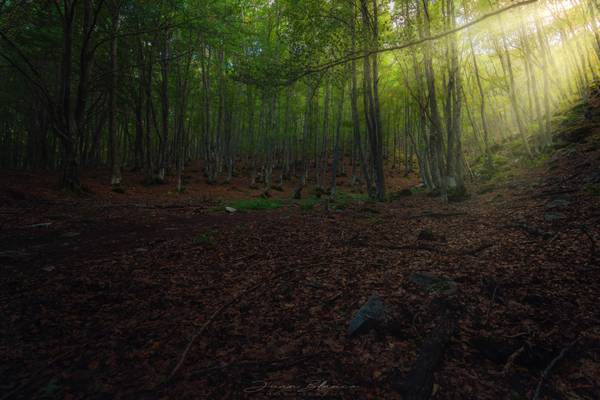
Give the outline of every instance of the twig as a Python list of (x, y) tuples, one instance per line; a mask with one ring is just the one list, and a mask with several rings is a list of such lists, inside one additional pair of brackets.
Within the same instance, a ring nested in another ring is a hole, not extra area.
[(414, 244), (404, 245), (398, 246), (389, 244), (387, 245), (383, 245), (375, 246), (380, 248), (392, 250), (413, 250), (422, 251), (437, 252), (441, 254), (442, 250), (434, 246), (426, 244)]
[(559, 361), (564, 357), (568, 350), (574, 346), (580, 339), (579, 337), (562, 349), (560, 353), (553, 359), (543, 372), (538, 383), (536, 390), (531, 400), (537, 400), (539, 397), (544, 380), (547, 378), (551, 370), (556, 364)]
[(502, 373), (503, 376), (506, 376), (514, 364), (515, 361), (520, 354), (525, 350), (525, 346), (522, 346), (512, 354), (508, 359), (506, 363), (503, 368)]
[(39, 369), (31, 375), (15, 388), (1, 397), (0, 400), (5, 400), (11, 397), (20, 391), (27, 386), (29, 382), (39, 375), (52, 365), (68, 356), (73, 353), (73, 350), (70, 350), (62, 354), (47, 362), (45, 366)]
[(471, 249), (465, 250), (463, 252), (459, 252), (456, 254), (461, 255), (475, 255), (484, 250), (491, 247), (496, 243), (493, 242), (485, 242)]
[(512, 228), (519, 228), (525, 231), (530, 235), (542, 237), (545, 240), (550, 239), (553, 235), (553, 233), (544, 231), (538, 228), (530, 226), (526, 224), (522, 223), (519, 224), (507, 225), (507, 227)]
[(463, 216), (468, 214), (464, 212), (451, 212), (447, 213), (429, 212), (431, 213), (426, 213), (415, 215), (410, 216), (406, 219), (410, 219), (427, 218), (425, 217), (434, 218), (441, 218), (459, 216)]
[(563, 189), (565, 190), (545, 191), (541, 192), (532, 196), (534, 198), (538, 198), (563, 194), (565, 194), (574, 193), (580, 191), (577, 189)]
[(167, 378), (166, 382), (170, 381), (177, 373), (183, 364), (193, 344), (198, 337), (201, 336), (208, 327), (216, 318), (221, 312), (233, 304), (244, 295), (253, 291), (264, 285), (267, 281), (271, 281), (289, 273), (296, 271), (298, 268), (286, 271), (285, 271), (276, 275), (270, 279), (264, 281), (256, 284), (245, 289), (240, 292), (229, 301), (220, 306), (197, 331), (193, 334), (180, 357), (176, 365)]
[(292, 356), (270, 361), (266, 361), (244, 360), (206, 368), (192, 374), (195, 376), (200, 376), (215, 371), (219, 371), (232, 368), (241, 367), (265, 367), (270, 371), (279, 370), (289, 368), (303, 362), (320, 356), (324, 356), (328, 352), (319, 352), (298, 356)]
[(487, 325), (491, 311), (493, 306), (497, 291), (499, 287), (498, 285), (495, 285), (493, 292), (488, 309), (486, 313), (486, 316), (484, 320), (484, 325)]
[(586, 235), (589, 240), (591, 244), (590, 252), (590, 256), (588, 264), (593, 264), (595, 260), (596, 256), (596, 243), (593, 237), (590, 233), (586, 226), (581, 225), (583, 226), (579, 226), (582, 232)]
[(521, 332), (516, 334), (505, 336), (503, 337), (509, 339), (514, 339), (519, 337), (528, 335), (531, 333), (529, 332)]

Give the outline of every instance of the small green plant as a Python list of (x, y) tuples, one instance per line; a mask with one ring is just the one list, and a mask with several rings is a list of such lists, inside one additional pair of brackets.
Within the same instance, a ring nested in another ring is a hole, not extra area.
[(232, 202), (229, 206), (239, 211), (250, 210), (265, 210), (281, 208), (282, 204), (281, 200), (275, 199), (269, 199), (260, 197), (262, 198), (240, 200)]
[(193, 242), (196, 245), (213, 245), (214, 243), (214, 238), (215, 232), (211, 231), (204, 233), (198, 235), (194, 237)]
[(585, 192), (594, 196), (600, 196), (600, 184), (587, 184), (584, 188), (584, 190)]
[(363, 202), (372, 202), (373, 200), (369, 198), (368, 194), (356, 193), (338, 192), (336, 196), (334, 207), (339, 209), (343, 209), (352, 203)]
[(299, 200), (298, 203), (300, 207), (300, 209), (304, 211), (308, 211), (313, 210), (315, 206), (321, 202), (321, 201), (322, 200), (315, 196), (312, 196), (307, 198)]
[(432, 229), (431, 227), (425, 227), (419, 232), (418, 239), (419, 240), (433, 241), (436, 239)]

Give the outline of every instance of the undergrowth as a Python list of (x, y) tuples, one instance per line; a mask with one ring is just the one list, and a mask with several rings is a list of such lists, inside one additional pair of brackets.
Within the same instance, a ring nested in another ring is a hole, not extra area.
[(231, 202), (229, 206), (239, 211), (250, 210), (265, 210), (281, 208), (282, 204), (281, 200), (275, 199), (269, 199), (260, 197), (260, 198), (239, 200)]

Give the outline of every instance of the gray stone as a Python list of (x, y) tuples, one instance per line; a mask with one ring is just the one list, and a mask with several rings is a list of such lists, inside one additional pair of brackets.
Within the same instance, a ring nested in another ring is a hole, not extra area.
[(544, 214), (544, 220), (548, 222), (550, 222), (565, 219), (566, 217), (566, 215), (562, 213), (556, 212), (549, 212)]
[(571, 203), (571, 201), (564, 197), (558, 197), (553, 199), (548, 203), (545, 205), (546, 209), (564, 208), (569, 206)]
[(365, 333), (377, 325), (385, 322), (386, 316), (385, 304), (380, 296), (376, 295), (372, 295), (364, 305), (359, 309), (350, 322), (347, 332), (349, 336), (354, 336), (360, 334)]
[(433, 293), (437, 293), (448, 296), (453, 295), (457, 290), (457, 283), (447, 278), (443, 277), (436, 276), (428, 273), (413, 273), (409, 278), (410, 281), (424, 288), (428, 291)]

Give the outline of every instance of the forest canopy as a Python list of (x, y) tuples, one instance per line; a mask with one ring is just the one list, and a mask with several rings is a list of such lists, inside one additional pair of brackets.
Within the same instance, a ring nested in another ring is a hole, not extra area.
[[(587, 94), (591, 81), (597, 79), (600, 54), (598, 7), (596, 0), (529, 0), (524, 2), (448, 0), (101, 0), (29, 1), (1, 0), (0, 5), (0, 147), (2, 168), (61, 170), (61, 186), (79, 191), (81, 169), (109, 166), (113, 188), (121, 186), (123, 167), (144, 172), (148, 182), (160, 183), (172, 180), (179, 191), (184, 190), (184, 166), (199, 159), (207, 182), (229, 181), (238, 173), (247, 174), (251, 187), (262, 181), (267, 189), (286, 179), (295, 181), (297, 198), (309, 179), (335, 197), (335, 177), (344, 167), (344, 160), (350, 160), (353, 184), (363, 185), (372, 197), (382, 200), (386, 197), (385, 168), (417, 169), (424, 184), (447, 200), (448, 191), (463, 187), (467, 176), (489, 173), (494, 168), (493, 145), (517, 137), (523, 158), (533, 158), (551, 144), (550, 129), (556, 110)], [(474, 171), (474, 162), (485, 166)]]

